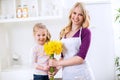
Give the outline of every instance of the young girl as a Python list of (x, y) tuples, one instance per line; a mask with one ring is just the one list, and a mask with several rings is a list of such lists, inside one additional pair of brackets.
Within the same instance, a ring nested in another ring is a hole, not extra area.
[(45, 43), (46, 42), (48, 42), (50, 40), (51, 36), (48, 30), (45, 25), (41, 23), (37, 23), (33, 28), (33, 33), (35, 40), (37, 44), (33, 47), (32, 51), (34, 56), (34, 61), (33, 59), (34, 64), (35, 72), (34, 70), (34, 75), (33, 76), (34, 80), (49, 80), (48, 75), (49, 66), (48, 65), (48, 61), (49, 57), (45, 54), (43, 46)]

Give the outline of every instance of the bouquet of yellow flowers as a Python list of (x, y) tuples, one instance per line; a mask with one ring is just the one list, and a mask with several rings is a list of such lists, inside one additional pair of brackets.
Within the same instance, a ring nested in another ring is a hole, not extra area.
[[(54, 54), (59, 55), (62, 51), (62, 42), (56, 40), (52, 40), (44, 44), (44, 50), (46, 54), (50, 56), (50, 59), (54, 59)], [(53, 73), (54, 71), (54, 67), (50, 67), (50, 72)], [(51, 78), (50, 76), (50, 80), (54, 80), (54, 79), (53, 75)]]

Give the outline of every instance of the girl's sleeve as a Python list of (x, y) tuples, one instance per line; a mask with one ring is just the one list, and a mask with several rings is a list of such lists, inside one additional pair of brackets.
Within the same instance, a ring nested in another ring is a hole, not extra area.
[(86, 28), (82, 30), (81, 35), (81, 44), (79, 50), (77, 54), (77, 56), (79, 56), (84, 59), (85, 59), (86, 56), (90, 45), (91, 39), (91, 31), (87, 28)]
[(34, 67), (37, 63), (37, 50), (35, 46), (31, 49), (31, 55), (32, 53), (31, 57), (32, 55), (31, 60), (32, 64)]

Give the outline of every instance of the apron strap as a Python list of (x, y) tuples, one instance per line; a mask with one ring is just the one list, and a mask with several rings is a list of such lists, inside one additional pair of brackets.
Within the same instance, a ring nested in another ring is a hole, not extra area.
[(80, 28), (79, 36), (81, 39), (82, 28)]

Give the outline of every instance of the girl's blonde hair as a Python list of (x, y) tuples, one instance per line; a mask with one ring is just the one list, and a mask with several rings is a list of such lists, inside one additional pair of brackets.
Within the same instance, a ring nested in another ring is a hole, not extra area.
[(71, 16), (73, 12), (76, 7), (80, 7), (81, 10), (83, 15), (83, 22), (81, 26), (84, 28), (90, 27), (89, 26), (89, 24), (90, 18), (87, 12), (83, 3), (82, 2), (79, 2), (75, 3), (75, 4), (71, 10), (70, 11), (69, 18), (69, 22), (67, 26), (61, 30), (60, 35), (60, 39), (64, 36), (69, 32), (70, 32), (70, 31), (72, 27), (72, 25)]
[(46, 35), (47, 39), (46, 42), (50, 41), (51, 37), (51, 34), (50, 33), (44, 24), (40, 23), (36, 23), (33, 28), (33, 34), (35, 35), (38, 30), (41, 29), (45, 29), (47, 33), (47, 37)]

